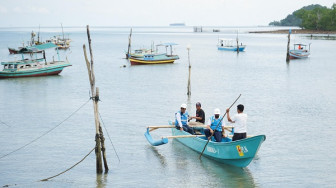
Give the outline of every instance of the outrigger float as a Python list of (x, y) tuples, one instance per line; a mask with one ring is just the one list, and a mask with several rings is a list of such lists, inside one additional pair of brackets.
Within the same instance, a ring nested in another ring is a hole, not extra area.
[(58, 57), (58, 61), (53, 60), (49, 62), (48, 63), (45, 57), (45, 52), (44, 50), (52, 48), (57, 48), (57, 45), (56, 45), (52, 43), (44, 43), (46, 44), (37, 45), (29, 47), (28, 46), (29, 51), (35, 52), (36, 51), (43, 51), (43, 58), (27, 59), (25, 59), (23, 55), (21, 60), (12, 61), (6, 62), (1, 62), (1, 63), (4, 67), (2, 71), (0, 71), (0, 78), (9, 78), (28, 77), (32, 77), (52, 75), (57, 75), (66, 67), (71, 66), (71, 64), (67, 61), (69, 60), (63, 61), (61, 61), (57, 50)]
[[(224, 138), (223, 138), (222, 142), (216, 142), (212, 139), (207, 145), (204, 151), (203, 155), (218, 162), (238, 167), (245, 167), (249, 165), (256, 155), (261, 145), (266, 139), (266, 135), (249, 136), (245, 139), (234, 141), (230, 138), (232, 135), (230, 135)], [(208, 141), (204, 134), (203, 127), (204, 129), (205, 125), (202, 126), (198, 125), (201, 135), (192, 135), (188, 132), (177, 130), (174, 125), (170, 122), (170, 125), (164, 126), (151, 126), (147, 127), (147, 131), (145, 132), (145, 136), (148, 142), (153, 146), (159, 146), (168, 143), (168, 139), (175, 139), (184, 145), (201, 154), (205, 146)], [(154, 140), (149, 132), (159, 128), (171, 128), (172, 136), (163, 137), (159, 140)], [(226, 131), (232, 129), (232, 134), (234, 133), (232, 127), (225, 127)]]

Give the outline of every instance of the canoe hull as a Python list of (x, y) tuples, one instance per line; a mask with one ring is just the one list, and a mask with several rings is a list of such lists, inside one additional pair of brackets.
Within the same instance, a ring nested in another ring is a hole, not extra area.
[[(237, 47), (235, 46), (218, 46), (218, 50), (231, 51), (237, 51)], [(246, 46), (242, 45), (244, 46), (239, 46), (239, 51), (244, 51)]]
[(66, 67), (71, 66), (69, 63), (68, 65), (64, 65), (60, 66), (51, 67), (39, 69), (27, 71), (20, 71), (12, 72), (4, 71), (0, 71), (0, 79), (7, 78), (12, 78), (31, 77), (47, 76), (52, 75), (57, 75)]
[(158, 64), (163, 64), (174, 63), (175, 59), (167, 60), (140, 60), (132, 58), (130, 58), (131, 65), (143, 65)]
[(298, 50), (291, 50), (289, 51), (290, 59), (304, 59), (309, 57), (310, 53), (308, 52), (309, 51), (305, 52)]
[[(248, 166), (253, 159), (257, 153), (261, 145), (266, 138), (265, 134), (252, 137), (232, 142), (219, 142), (221, 143), (210, 141), (202, 155), (222, 163), (238, 167), (244, 167)], [(176, 140), (188, 147), (199, 153), (201, 153), (207, 141), (204, 137), (196, 137), (192, 138), (179, 138)], [(174, 136), (181, 135), (189, 135), (189, 133), (172, 128), (172, 133)]]

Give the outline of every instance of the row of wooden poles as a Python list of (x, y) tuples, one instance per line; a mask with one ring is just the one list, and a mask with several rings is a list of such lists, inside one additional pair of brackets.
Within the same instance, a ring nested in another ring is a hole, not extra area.
[[(95, 134), (96, 149), (95, 147), (96, 161), (96, 172), (100, 174), (104, 171), (102, 165), (104, 161), (104, 165), (105, 173), (109, 170), (106, 158), (105, 146), (104, 142), (105, 140), (102, 129), (100, 124), (99, 115), (98, 105), (99, 99), (99, 88), (95, 86), (94, 64), (93, 57), (89, 27), (87, 24), (87, 32), (89, 48), (90, 58), (90, 62), (87, 56), (85, 43), (83, 46), (84, 55), (88, 72), (89, 79), (91, 88), (91, 92), (92, 96), (91, 98), (93, 102), (95, 122), (96, 136)], [(189, 98), (191, 95), (191, 78), (191, 73), (190, 52), (190, 48), (189, 44), (187, 48), (188, 52), (188, 56), (189, 70), (188, 79), (187, 94)], [(289, 54), (290, 36), (291, 32), (289, 32), (288, 37), (287, 53), (286, 60), (288, 63), (289, 59)], [(239, 53), (239, 48), (238, 35), (237, 38), (237, 53)], [(129, 55), (130, 46), (129, 47), (128, 53)], [(130, 33), (129, 41), (130, 39), (131, 35)], [(131, 32), (132, 34), (132, 29)], [(130, 44), (130, 40), (129, 43)]]

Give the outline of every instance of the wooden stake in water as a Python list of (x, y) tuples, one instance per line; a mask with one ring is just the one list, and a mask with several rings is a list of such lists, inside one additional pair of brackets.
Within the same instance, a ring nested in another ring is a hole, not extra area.
[(190, 45), (187, 46), (188, 54), (189, 69), (188, 83), (187, 90), (188, 88), (187, 94), (189, 98), (191, 95), (191, 87), (190, 83), (191, 71), (190, 56), (189, 53), (190, 49)]
[(130, 59), (129, 58), (131, 51), (131, 39), (132, 33), (132, 29), (131, 27), (129, 38), (128, 51), (126, 55), (126, 59)]
[(238, 29), (237, 31), (237, 35), (236, 39), (237, 45), (237, 53), (239, 53), (239, 46), (238, 33)]
[(91, 59), (90, 63), (87, 57), (85, 44), (84, 46), (83, 44), (84, 55), (88, 71), (89, 79), (90, 83), (93, 102), (94, 110), (95, 122), (96, 134), (95, 139), (96, 143), (96, 147), (95, 151), (96, 155), (96, 172), (100, 174), (101, 173), (103, 172), (102, 165), (102, 151), (103, 153), (105, 172), (109, 171), (108, 170), (108, 168), (106, 159), (105, 154), (104, 139), (102, 130), (100, 126), (99, 115), (98, 107), (99, 95), (99, 90), (98, 86), (96, 89), (95, 84), (95, 79), (93, 61), (93, 57), (91, 45), (91, 41), (89, 29), (89, 27), (87, 24), (87, 33), (89, 46), (89, 50)]
[(289, 53), (290, 43), (290, 39), (291, 29), (289, 29), (288, 38), (287, 50), (286, 61), (287, 62), (289, 62), (290, 58)]

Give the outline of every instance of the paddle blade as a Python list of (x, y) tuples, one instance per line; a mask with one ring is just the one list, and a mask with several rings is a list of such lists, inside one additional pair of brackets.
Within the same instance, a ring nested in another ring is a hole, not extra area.
[(144, 135), (145, 135), (146, 138), (149, 143), (153, 146), (158, 146), (168, 143), (168, 139), (167, 138), (163, 138), (160, 140), (154, 141), (150, 134), (149, 135), (149, 130), (147, 127), (147, 130)]

